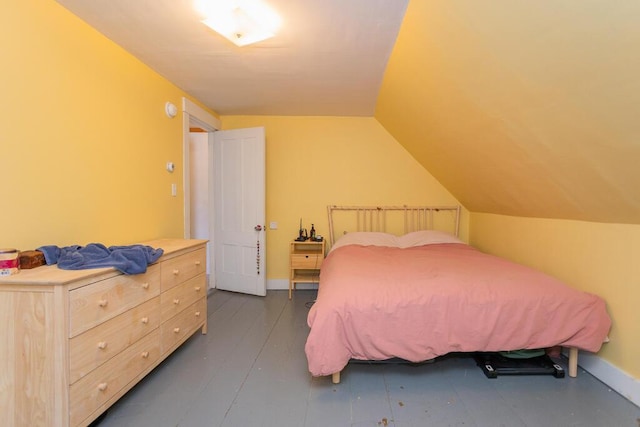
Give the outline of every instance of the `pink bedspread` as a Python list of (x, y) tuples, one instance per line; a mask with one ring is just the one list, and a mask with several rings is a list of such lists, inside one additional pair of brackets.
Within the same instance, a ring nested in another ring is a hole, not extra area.
[(415, 362), (427, 360), (451, 352), (496, 351), (545, 348), (560, 345), (595, 352), (599, 350), (609, 330), (611, 322), (603, 300), (597, 296), (573, 289), (554, 278), (532, 269), (501, 258), (485, 254), (465, 244), (435, 244), (402, 249), (389, 247), (349, 245), (337, 248), (329, 253), (322, 266), (317, 300), (309, 312), (308, 323), (311, 329), (305, 347), (310, 373), (315, 376), (329, 375), (342, 370), (351, 358), (363, 360), (383, 360), (396, 357)]

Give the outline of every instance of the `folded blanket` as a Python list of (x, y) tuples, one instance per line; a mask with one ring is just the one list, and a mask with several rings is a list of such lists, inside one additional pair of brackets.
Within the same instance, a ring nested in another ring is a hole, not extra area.
[(99, 243), (91, 243), (84, 247), (76, 245), (61, 248), (54, 245), (43, 246), (36, 249), (44, 253), (46, 265), (57, 264), (60, 269), (75, 270), (108, 267), (113, 267), (126, 274), (139, 274), (145, 272), (148, 265), (158, 260), (163, 253), (161, 248), (155, 249), (149, 246), (141, 245), (117, 246), (108, 247)]

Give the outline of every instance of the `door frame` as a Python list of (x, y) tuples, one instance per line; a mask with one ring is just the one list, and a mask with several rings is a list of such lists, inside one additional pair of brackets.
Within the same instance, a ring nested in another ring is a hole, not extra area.
[[(220, 120), (187, 98), (183, 97), (182, 100), (183, 124), (183, 209), (183, 234), (186, 239), (192, 238), (191, 231), (191, 190), (190, 175), (191, 171), (189, 155), (190, 133), (190, 127), (199, 127), (207, 132), (207, 141), (209, 152), (213, 152), (213, 132), (221, 130), (222, 126)], [(213, 246), (209, 244), (210, 254), (209, 252), (207, 262), (210, 269), (210, 274), (208, 288), (213, 288), (212, 278), (215, 277), (213, 253)], [(209, 239), (213, 240), (213, 223), (211, 220), (214, 209), (213, 197), (210, 197), (207, 215), (209, 219)], [(208, 174), (209, 188), (213, 188), (213, 157), (208, 155)]]

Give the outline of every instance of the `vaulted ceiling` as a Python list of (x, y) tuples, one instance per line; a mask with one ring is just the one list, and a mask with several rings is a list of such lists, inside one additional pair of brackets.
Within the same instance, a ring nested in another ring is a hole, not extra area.
[(640, 1), (567, 0), (518, 2), (511, 0), (397, 0), (302, 0), (298, 2), (275, 0), (268, 2), (285, 14), (285, 29), (280, 36), (249, 49), (235, 48), (200, 25), (189, 0), (157, 0), (151, 3), (126, 0), (57, 0), (173, 82), (220, 114), (308, 115), (372, 115), (470, 211), (522, 216), (640, 224)]

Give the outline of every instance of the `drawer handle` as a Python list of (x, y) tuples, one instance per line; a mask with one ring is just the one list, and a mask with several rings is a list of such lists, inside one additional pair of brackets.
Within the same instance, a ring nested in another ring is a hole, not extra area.
[(174, 269), (173, 272), (174, 275), (178, 275), (179, 273), (179, 269)]
[(196, 311), (195, 314), (196, 317), (199, 317), (200, 315), (200, 311)]
[(180, 332), (180, 328), (178, 327), (174, 328), (173, 331), (174, 333), (178, 333)]
[(176, 299), (173, 300), (173, 302), (176, 306), (177, 305), (180, 303), (180, 300), (176, 298)]
[(194, 288), (196, 292), (199, 292), (201, 289), (201, 287), (199, 286), (197, 286)]
[(108, 304), (108, 300), (104, 299), (98, 302), (98, 305), (101, 307), (106, 307)]
[(141, 357), (146, 359), (147, 358), (149, 357), (149, 352), (147, 351), (145, 351), (141, 353)]
[(141, 318), (141, 323), (146, 324), (148, 324), (149, 320), (149, 318), (148, 317), (145, 317)]
[(197, 266), (201, 265), (201, 261), (197, 260), (196, 262), (195, 260), (195, 265)]
[(305, 255), (305, 259), (306, 257), (308, 260), (309, 256), (310, 255)]
[(106, 349), (107, 345), (107, 342), (103, 341), (102, 341), (97, 344), (97, 346), (98, 348), (103, 350)]
[(100, 391), (104, 392), (107, 388), (107, 383), (99, 383), (97, 387), (99, 391)]
[(149, 289), (149, 283), (143, 283), (142, 286), (142, 288), (146, 290), (147, 289)]

